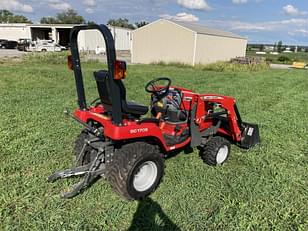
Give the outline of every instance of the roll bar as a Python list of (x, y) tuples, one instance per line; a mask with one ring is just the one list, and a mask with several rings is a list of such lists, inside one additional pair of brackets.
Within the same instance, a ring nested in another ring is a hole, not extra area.
[(80, 57), (78, 47), (78, 33), (82, 30), (92, 30), (94, 29), (99, 31), (103, 36), (105, 42), (107, 59), (108, 71), (108, 78), (110, 89), (110, 95), (112, 106), (112, 121), (116, 124), (121, 124), (122, 120), (122, 111), (119, 105), (120, 99), (120, 93), (117, 89), (117, 87), (114, 81), (114, 74), (116, 58), (116, 54), (113, 36), (107, 26), (103, 25), (104, 24), (99, 25), (93, 24), (95, 25), (82, 25), (73, 27), (70, 34), (70, 41), (73, 66), (74, 74), (75, 78), (78, 101), (79, 108), (86, 111), (87, 107), (84, 86), (82, 73), (81, 68)]

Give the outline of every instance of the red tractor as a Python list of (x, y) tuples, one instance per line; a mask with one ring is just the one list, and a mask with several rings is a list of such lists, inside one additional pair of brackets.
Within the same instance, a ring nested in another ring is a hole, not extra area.
[[(71, 55), (68, 60), (71, 68), (74, 72), (77, 91), (79, 108), (72, 114), (65, 112), (84, 126), (75, 143), (76, 167), (55, 173), (48, 178), (52, 182), (58, 179), (73, 176), (84, 175), (83, 179), (69, 192), (64, 193), (63, 197), (70, 198), (75, 196), (88, 187), (100, 176), (104, 176), (113, 188), (119, 195), (128, 200), (136, 200), (144, 198), (154, 191), (159, 185), (164, 174), (164, 158), (186, 149), (197, 147), (203, 161), (210, 165), (220, 165), (226, 161), (230, 153), (230, 143), (234, 143), (243, 148), (250, 148), (260, 142), (258, 125), (246, 123), (242, 121), (234, 98), (215, 94), (199, 94), (181, 87), (172, 86), (169, 78), (163, 77), (152, 80), (146, 84), (145, 90), (151, 94), (151, 101), (150, 108), (127, 100), (125, 87), (122, 81), (126, 75), (126, 62), (116, 60), (116, 55), (113, 38), (108, 28), (104, 25), (82, 25), (73, 28), (70, 35)], [(99, 97), (89, 107), (86, 103), (77, 39), (78, 33), (82, 30), (88, 30), (95, 29), (101, 32), (105, 40), (108, 70), (94, 71), (94, 80), (96, 81)], [(149, 109), (151, 114), (146, 116)]]

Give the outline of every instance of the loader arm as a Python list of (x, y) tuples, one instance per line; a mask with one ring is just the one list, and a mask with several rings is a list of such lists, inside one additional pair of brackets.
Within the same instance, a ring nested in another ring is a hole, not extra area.
[[(240, 146), (244, 148), (249, 148), (259, 143), (260, 141), (259, 134), (259, 130), (257, 125), (244, 122), (242, 120), (234, 98), (226, 96), (220, 95), (211, 94), (207, 94), (195, 98), (196, 110), (195, 115), (193, 115), (194, 121), (199, 127), (200, 132), (203, 133), (209, 128), (209, 124), (213, 124), (213, 120), (221, 121), (223, 123), (228, 125), (218, 127), (216, 132), (224, 136), (228, 136), (236, 143)], [(216, 112), (209, 109), (209, 105), (215, 105), (223, 110)]]

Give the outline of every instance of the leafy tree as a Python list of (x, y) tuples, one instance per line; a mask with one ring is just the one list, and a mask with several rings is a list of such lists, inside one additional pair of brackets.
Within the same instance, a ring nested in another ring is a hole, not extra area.
[(59, 22), (59, 23), (68, 24), (84, 24), (85, 22), (85, 18), (84, 20), (83, 16), (78, 15), (78, 14), (75, 10), (71, 9), (68, 9), (68, 10), (64, 12), (58, 13), (56, 17)]
[(52, 17), (44, 17), (40, 19), (40, 23), (43, 24), (58, 24), (58, 20), (56, 18)]
[(150, 24), (148, 22), (144, 21), (139, 21), (141, 22), (136, 22), (135, 24), (137, 27), (138, 28), (145, 26), (145, 25)]
[(5, 19), (7, 19), (7, 20), (12, 17), (14, 16), (13, 13), (7, 10), (0, 10), (0, 12), (1, 22), (5, 22)]
[(282, 41), (279, 41), (277, 45), (277, 50), (278, 52), (282, 52)]
[(124, 28), (135, 29), (135, 27), (131, 24), (130, 24), (128, 19), (124, 18), (121, 18), (117, 19), (111, 19), (106, 23), (112, 26), (122, 27)]
[(265, 47), (264, 44), (261, 44), (260, 47), (260, 51), (264, 51)]
[(291, 61), (289, 57), (285, 56), (280, 56), (280, 58), (279, 56), (277, 60), (280, 62), (286, 63)]
[(87, 23), (85, 24), (91, 25), (98, 24), (94, 21), (87, 21)]
[(0, 23), (32, 23), (29, 19), (22, 15), (15, 15), (11, 12), (7, 10), (0, 10)]
[(74, 10), (72, 9), (68, 9), (68, 10), (57, 14), (56, 17), (45, 17), (41, 18), (40, 22), (46, 24), (83, 24), (85, 23), (85, 19)]
[(134, 24), (130, 23), (128, 19), (124, 18), (121, 18), (117, 19), (111, 19), (106, 23), (112, 26), (114, 26), (126, 28), (133, 29), (139, 28), (148, 24), (149, 24), (149, 23), (145, 21), (135, 22)]

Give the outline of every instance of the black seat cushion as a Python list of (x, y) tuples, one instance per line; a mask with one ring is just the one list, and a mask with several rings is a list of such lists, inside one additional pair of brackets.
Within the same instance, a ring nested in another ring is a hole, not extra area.
[(149, 108), (143, 105), (137, 104), (133, 102), (129, 101), (122, 101), (122, 106), (123, 112), (127, 113), (128, 114), (140, 115), (144, 115), (148, 112)]
[[(126, 101), (126, 90), (124, 85), (122, 81), (120, 80), (114, 80), (116, 85), (118, 88), (120, 92), (121, 102), (122, 112), (126, 114), (131, 114), (138, 117), (147, 113), (148, 111), (148, 107), (132, 102), (128, 101)], [(110, 90), (108, 80), (108, 71), (104, 70), (99, 70), (101, 71), (94, 72), (94, 76), (97, 83), (97, 86), (100, 98), (102, 103), (106, 109), (111, 111), (111, 105)]]
[(120, 80), (116, 80), (116, 84), (119, 86), (122, 103), (121, 102), (122, 106), (123, 113), (135, 115), (140, 116), (146, 114), (148, 111), (148, 107), (126, 100), (126, 89), (122, 81)]
[(101, 100), (101, 103), (104, 104), (111, 105), (111, 101), (109, 95), (109, 89), (107, 81), (108, 81), (107, 76), (108, 78), (108, 71), (104, 70), (99, 70), (101, 71), (94, 72), (94, 77), (96, 81), (97, 85), (98, 92)]

